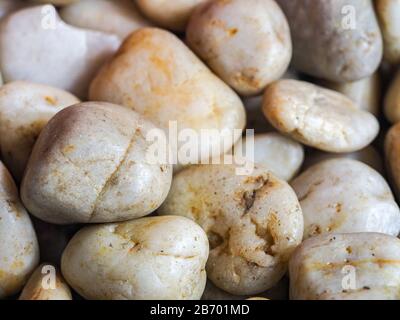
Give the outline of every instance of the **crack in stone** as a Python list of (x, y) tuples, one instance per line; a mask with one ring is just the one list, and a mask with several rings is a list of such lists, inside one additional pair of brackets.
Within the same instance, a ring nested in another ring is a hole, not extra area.
[(253, 207), (255, 200), (256, 194), (256, 190), (252, 190), (251, 192), (245, 192), (243, 195), (244, 204), (245, 210), (245, 214)]
[(152, 252), (151, 254), (154, 256), (163, 256), (170, 257), (178, 259), (188, 260), (197, 258), (197, 256), (196, 255), (188, 256), (178, 255), (169, 253), (161, 252)]
[(145, 246), (143, 241), (139, 241), (132, 236), (126, 233), (122, 233), (117, 231), (118, 230), (113, 230), (112, 233), (129, 242), (132, 246), (129, 248), (128, 253), (136, 252), (141, 250), (145, 250), (148, 254), (150, 254), (154, 256), (161, 256), (170, 257), (178, 259), (183, 259), (185, 260), (190, 259), (194, 259), (198, 257), (197, 255), (190, 255), (188, 256), (170, 253), (162, 251), (154, 251), (149, 248)]
[(138, 131), (140, 129), (137, 129), (134, 134), (130, 140), (127, 148), (125, 152), (120, 161), (116, 167), (106, 180), (103, 186), (100, 190), (93, 205), (93, 208), (88, 220), (88, 222), (91, 222), (94, 218), (96, 214), (96, 210), (98, 205), (99, 199), (105, 194), (108, 189), (108, 187), (113, 181), (118, 173), (118, 172), (121, 167), (125, 162), (134, 144), (135, 139)]
[(92, 187), (96, 194), (97, 193), (99, 192), (97, 186), (96, 188), (95, 184), (85, 172), (82, 168), (78, 165), (64, 153), (65, 152), (60, 151), (65, 160), (67, 160), (70, 164), (74, 166), (75, 168), (76, 169), (81, 172), (82, 176), (84, 176), (87, 180), (88, 181), (90, 186)]
[(268, 177), (259, 177), (261, 181), (261, 185), (258, 187), (250, 191), (247, 191), (243, 193), (241, 205), (244, 207), (244, 211), (242, 215), (242, 217), (249, 213), (249, 212), (254, 205), (258, 192), (262, 190), (264, 187), (268, 185), (270, 181)]
[(314, 182), (302, 196), (298, 198), (299, 202), (301, 202), (308, 198), (315, 190), (316, 188), (324, 182), (324, 180), (319, 180), (315, 182)]

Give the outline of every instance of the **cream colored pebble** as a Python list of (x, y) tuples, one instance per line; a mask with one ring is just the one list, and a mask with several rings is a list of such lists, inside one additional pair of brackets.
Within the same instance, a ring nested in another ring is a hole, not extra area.
[(147, 156), (151, 143), (146, 137), (150, 131), (160, 131), (153, 124), (145, 120), (135, 112), (121, 106), (98, 102), (87, 102), (64, 109), (55, 116), (43, 130), (33, 149), (21, 186), (21, 196), (25, 205), (32, 214), (45, 221), (58, 224), (110, 222), (122, 221), (145, 216), (156, 210), (168, 194), (172, 177), (172, 169), (170, 165), (155, 162)]
[(223, 0), (209, 1), (195, 10), (188, 25), (186, 35), (188, 44), (208, 65), (222, 79), (242, 95), (257, 95), (270, 83), (280, 78), (285, 72), (289, 65), (292, 54), (292, 47), (289, 26), (283, 13), (274, 0), (233, 0), (229, 1)]
[(379, 20), (384, 42), (384, 56), (385, 60), (393, 64), (397, 64), (400, 63), (400, 0), (375, 0), (375, 6), (377, 15)]
[(271, 133), (261, 134), (257, 134), (250, 139), (254, 139), (254, 152), (250, 151), (247, 146), (248, 140), (244, 139), (236, 144), (234, 150), (234, 155), (240, 158), (244, 157), (248, 160), (264, 167), (268, 169), (279, 178), (288, 181), (292, 179), (300, 169), (303, 163), (304, 157), (304, 149), (301, 144), (286, 137), (278, 133), (272, 132)]
[[(91, 84), (90, 93), (90, 99), (96, 101), (106, 101), (122, 105), (132, 109), (146, 117), (165, 131), (168, 137), (170, 133), (169, 126), (176, 124), (178, 133), (188, 129), (199, 135), (206, 129), (216, 129), (216, 133), (212, 140), (202, 141), (197, 151), (189, 155), (189, 162), (198, 164), (200, 160), (207, 160), (229, 151), (236, 141), (232, 139), (234, 129), (242, 130), (245, 125), (246, 117), (243, 105), (239, 97), (224, 83), (213, 74), (209, 70), (175, 35), (164, 30), (153, 28), (144, 28), (137, 31), (127, 38), (118, 52), (110, 62), (105, 65)], [(187, 142), (179, 141), (178, 149)]]
[(371, 76), (357, 81), (351, 82), (338, 83), (336, 82), (326, 82), (322, 83), (322, 85), (332, 90), (338, 91), (348, 97), (354, 102), (356, 106), (363, 110), (371, 113), (376, 116), (379, 116), (381, 112), (381, 87), (380, 76), (378, 72), (376, 72)]
[(324, 233), (340, 233), (377, 232), (397, 236), (400, 231), (400, 210), (386, 181), (379, 173), (361, 162), (349, 159), (334, 159), (321, 162), (311, 167), (291, 182), (300, 202), (303, 213), (305, 229), (304, 238)]
[(207, 264), (207, 273), (210, 280), (218, 287), (232, 294), (239, 295), (252, 295), (260, 293), (276, 285), (286, 272), (287, 262), (293, 250), (301, 241), (303, 234), (303, 219), (299, 203), (294, 192), (287, 183), (277, 178), (264, 168), (256, 167), (250, 176), (238, 176), (234, 165), (200, 165), (190, 167), (175, 175), (172, 187), (167, 199), (158, 211), (160, 215), (176, 214), (190, 218), (200, 224), (207, 233), (210, 243), (210, 254)]
[(41, 264), (35, 271), (31, 276), (29, 280), (25, 286), (18, 300), (72, 300), (72, 296), (69, 288), (62, 277), (53, 265), (45, 264)]
[(322, 1), (306, 0), (277, 0), (285, 14), (290, 25), (293, 43), (293, 57), (292, 64), (295, 69), (319, 78), (337, 82), (346, 82), (359, 80), (372, 75), (377, 69), (381, 61), (383, 52), (383, 44), (382, 37), (371, 0), (326, 0)]
[(182, 217), (170, 216), (137, 219), (129, 222), (114, 224), (109, 224), (87, 227), (78, 232), (69, 243), (63, 254), (61, 265), (63, 274), (70, 285), (81, 295), (87, 299), (162, 300), (196, 300), (200, 298), (204, 290), (206, 279), (205, 265), (207, 260), (209, 250), (207, 236), (199, 226), (190, 220)]
[(300, 245), (291, 258), (289, 266), (290, 284), (290, 291), (291, 299), (298, 300), (399, 300), (400, 272), (400, 240), (395, 237), (377, 233), (354, 233), (347, 234), (323, 235), (306, 240)]
[(22, 81), (15, 81), (0, 87), (0, 149), (3, 160), (17, 181), (21, 180), (27, 163), (34, 144), (41, 131), (48, 121), (59, 111), (68, 106), (79, 103), (79, 99), (69, 93), (62, 90), (44, 85)]
[(263, 111), (267, 119), (276, 129), (298, 141), (321, 150), (331, 152), (351, 152), (360, 150), (369, 145), (377, 136), (379, 129), (379, 124), (377, 120), (372, 114), (358, 109), (352, 100), (341, 94), (306, 82), (293, 80), (280, 80), (268, 86), (264, 94)]
[(39, 262), (39, 249), (35, 232), (28, 214), (20, 201), (17, 188), (11, 176), (3, 164), (0, 161), (0, 299), (16, 294), (23, 286), (32, 272)]
[(66, 24), (61, 20), (53, 7), (48, 5), (28, 8), (13, 13), (3, 20), (0, 27), (0, 67), (5, 82), (23, 80), (50, 85), (70, 92), (80, 97), (86, 97), (88, 85), (102, 64), (117, 50), (120, 44), (120, 40), (117, 36), (73, 27)]
[(76, 2), (64, 7), (60, 11), (60, 15), (63, 20), (69, 24), (77, 27), (111, 33), (118, 35), (122, 39), (138, 29), (144, 27), (149, 26), (151, 23), (144, 18), (138, 11), (132, 0), (115, 0), (111, 1), (107, 0), (84, 0), (82, 1)]
[(152, 20), (160, 26), (164, 28), (170, 29), (174, 31), (184, 31), (188, 22), (189, 18), (196, 7), (201, 4), (209, 0), (176, 0), (172, 1), (158, 0), (135, 0), (137, 5), (141, 10), (148, 18)]
[(400, 72), (399, 70), (393, 79), (386, 94), (384, 104), (384, 110), (386, 118), (392, 123), (396, 123), (400, 121)]

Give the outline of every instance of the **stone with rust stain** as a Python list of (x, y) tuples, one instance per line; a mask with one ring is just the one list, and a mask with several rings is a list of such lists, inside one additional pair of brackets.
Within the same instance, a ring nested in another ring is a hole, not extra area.
[(280, 78), (285, 72), (290, 62), (292, 54), (292, 48), (290, 32), (286, 18), (277, 4), (272, 0), (233, 0), (229, 1), (223, 0), (209, 1), (196, 9), (191, 18), (187, 28), (187, 41), (189, 45), (210, 67), (217, 75), (242, 95), (254, 95), (259, 93), (270, 83)]
[(395, 237), (378, 233), (355, 233), (351, 234), (343, 234), (323, 235), (305, 240), (292, 256), (289, 264), (290, 290), (291, 299), (300, 300), (399, 300), (400, 296), (399, 292), (400, 280), (399, 276), (400, 270), (400, 240)]
[(357, 151), (369, 145), (377, 137), (379, 130), (379, 124), (376, 118), (368, 112), (359, 109), (351, 99), (337, 92), (317, 86), (308, 82), (293, 80), (280, 80), (268, 86), (264, 94), (263, 107), (264, 114), (268, 120), (276, 129), (298, 141), (310, 146), (324, 151), (341, 153)]
[[(197, 163), (201, 160), (207, 160), (228, 151), (239, 137), (233, 137), (234, 129), (242, 130), (245, 126), (246, 118), (244, 107), (239, 97), (223, 82), (218, 78), (174, 35), (164, 30), (153, 28), (144, 28), (135, 32), (128, 37), (112, 60), (104, 66), (91, 85), (90, 92), (90, 99), (94, 101), (106, 101), (119, 104), (136, 111), (150, 120), (159, 127), (165, 130), (168, 137), (170, 124), (176, 125), (179, 134), (186, 129), (199, 135), (206, 130), (213, 135), (209, 140), (203, 139), (196, 150), (188, 155), (188, 161), (182, 161), (178, 164)], [(187, 141), (179, 141), (178, 148), (187, 145)]]
[(24, 81), (14, 81), (0, 87), (0, 150), (3, 160), (17, 181), (20, 182), (34, 144), (41, 131), (48, 121), (58, 112), (64, 108), (80, 102), (80, 100), (73, 95), (65, 91), (53, 87)]
[(22, 288), (30, 274), (39, 262), (39, 248), (35, 232), (31, 221), (28, 214), (19, 199), (17, 188), (11, 176), (3, 164), (0, 161), (0, 298), (4, 298), (12, 295), (16, 293)]
[(323, 161), (313, 165), (290, 183), (298, 196), (303, 211), (305, 226), (304, 238), (306, 238), (323, 233), (379, 232), (395, 236), (400, 233), (400, 211), (389, 186), (383, 177), (377, 172), (368, 166), (356, 160), (342, 158)]
[(209, 279), (218, 287), (232, 294), (239, 295), (252, 295), (260, 293), (274, 286), (285, 274), (288, 260), (292, 252), (301, 241), (303, 234), (303, 218), (300, 206), (294, 192), (287, 183), (277, 178), (266, 169), (258, 166), (254, 170), (250, 175), (244, 176), (237, 175), (236, 167), (232, 165), (201, 165), (188, 168), (175, 175), (169, 196), (159, 210), (160, 215), (177, 214), (192, 219), (201, 225), (208, 235), (210, 243), (210, 256), (206, 266)]

